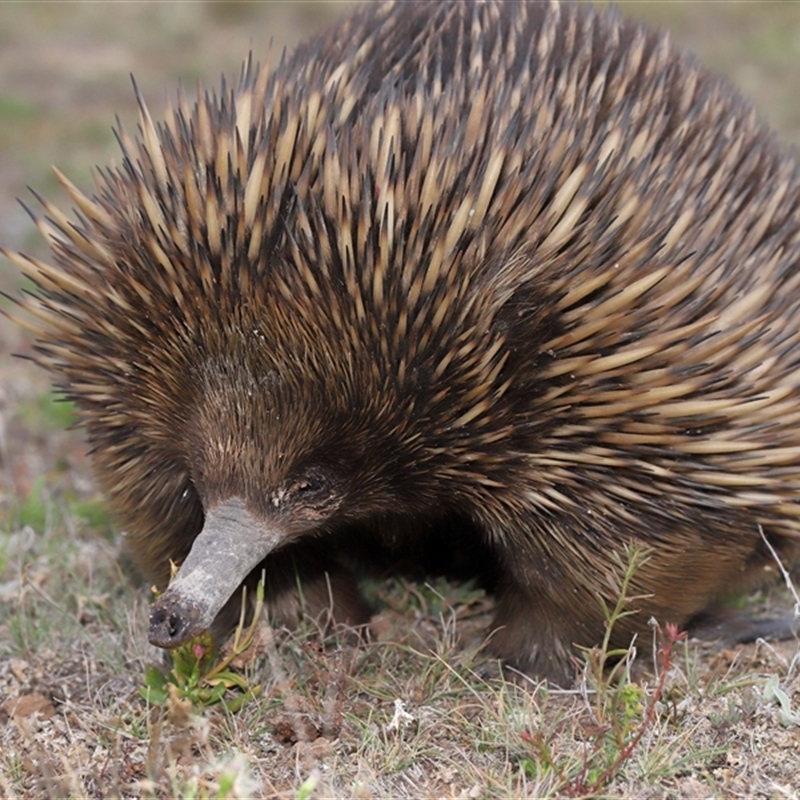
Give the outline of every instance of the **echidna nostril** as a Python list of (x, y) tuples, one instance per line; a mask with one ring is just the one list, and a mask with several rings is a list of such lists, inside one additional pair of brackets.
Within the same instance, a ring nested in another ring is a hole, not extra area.
[(158, 606), (158, 602), (152, 609), (149, 624), (149, 640), (151, 644), (163, 648), (170, 649), (185, 643), (192, 635), (187, 635), (190, 625), (190, 613), (179, 608)]

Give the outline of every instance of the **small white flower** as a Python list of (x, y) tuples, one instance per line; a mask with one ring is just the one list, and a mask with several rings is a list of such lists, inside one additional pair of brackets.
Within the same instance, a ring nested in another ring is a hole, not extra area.
[(394, 702), (394, 714), (392, 719), (387, 725), (385, 729), (387, 733), (395, 730), (399, 732), (415, 721), (415, 717), (405, 710), (405, 702), (397, 698)]

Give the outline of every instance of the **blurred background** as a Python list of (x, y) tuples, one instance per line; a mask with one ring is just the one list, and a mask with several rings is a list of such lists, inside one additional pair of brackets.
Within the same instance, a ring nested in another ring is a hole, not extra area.
[[(111, 128), (117, 115), (130, 130), (136, 127), (135, 104), (129, 75), (133, 72), (154, 117), (159, 119), (165, 98), (173, 95), (180, 80), (191, 90), (199, 79), (208, 87), (217, 87), (221, 72), (233, 77), (249, 49), (262, 61), (272, 40), (272, 60), (286, 47), (347, 11), (348, 2), (210, 2), (32, 2), (0, 3), (0, 246), (44, 257), (40, 236), (15, 198), (33, 202), (28, 185), (67, 209), (71, 205), (55, 182), (50, 165), (57, 165), (78, 187), (91, 192), (91, 167), (120, 161)], [(621, 2), (621, 12), (672, 32), (674, 40), (697, 53), (710, 68), (726, 75), (748, 95), (787, 144), (800, 145), (800, 2), (662, 2)], [(0, 316), (0, 455), (5, 492), (0, 486), (0, 506), (7, 505), (9, 496), (25, 497), (36, 477), (60, 464), (84, 474), (83, 451), (73, 433), (63, 438), (60, 429), (70, 416), (51, 404), (47, 375), (9, 354), (31, 352), (26, 334)], [(15, 269), (0, 256), (0, 289), (13, 295), (21, 285)]]

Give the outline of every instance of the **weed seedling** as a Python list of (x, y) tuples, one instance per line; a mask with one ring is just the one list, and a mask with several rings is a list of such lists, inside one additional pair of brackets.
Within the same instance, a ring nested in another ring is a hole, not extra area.
[[(232, 661), (247, 650), (253, 642), (255, 632), (263, 607), (263, 580), (257, 585), (255, 610), (250, 625), (245, 630), (246, 590), (243, 590), (242, 610), (229, 654), (221, 658), (216, 648), (212, 635), (206, 632), (169, 652), (172, 667), (166, 675), (154, 665), (147, 668), (144, 678), (145, 686), (139, 689), (140, 695), (151, 704), (166, 705), (171, 696), (181, 700), (189, 700), (195, 708), (200, 709), (223, 701), (229, 711), (237, 711), (247, 702), (260, 694), (261, 686), (250, 686), (244, 677), (230, 668)], [(233, 697), (227, 697), (227, 692), (237, 690)]]
[(644, 688), (632, 681), (630, 671), (635, 652), (633, 645), (625, 649), (610, 647), (614, 627), (620, 620), (636, 612), (630, 605), (641, 598), (629, 594), (633, 577), (647, 560), (646, 552), (637, 548), (625, 548), (626, 562), (620, 556), (619, 563), (624, 572), (616, 593), (618, 598), (613, 610), (602, 602), (607, 626), (601, 646), (582, 649), (589, 683), (594, 687), (593, 719), (583, 727), (589, 738), (588, 746), (576, 775), (560, 760), (548, 739), (542, 732), (522, 732), (522, 739), (534, 747), (540, 763), (558, 777), (568, 797), (593, 796), (607, 787), (636, 749), (645, 733), (654, 723), (658, 703), (663, 695), (676, 643), (686, 637), (675, 625), (666, 624), (664, 630), (655, 622), (658, 641), (656, 660), (659, 672), (655, 689), (648, 700)]

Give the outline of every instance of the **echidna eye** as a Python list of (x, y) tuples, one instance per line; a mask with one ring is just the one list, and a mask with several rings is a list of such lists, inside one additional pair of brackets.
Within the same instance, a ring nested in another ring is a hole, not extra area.
[(326, 482), (322, 477), (316, 474), (309, 474), (296, 482), (292, 487), (291, 492), (307, 496), (318, 494), (326, 488)]
[(182, 491), (179, 498), (179, 502), (185, 505), (188, 504), (197, 504), (199, 501), (197, 491), (193, 483), (189, 482), (185, 486)]

